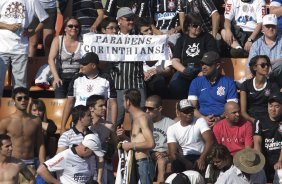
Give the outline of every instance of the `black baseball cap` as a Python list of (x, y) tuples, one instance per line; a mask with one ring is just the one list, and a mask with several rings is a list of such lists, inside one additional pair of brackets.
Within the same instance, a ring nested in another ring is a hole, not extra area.
[(279, 91), (278, 93), (274, 93), (269, 96), (268, 101), (269, 103), (276, 102), (277, 102), (282, 105), (282, 95)]
[(220, 62), (220, 57), (218, 53), (214, 51), (210, 51), (205, 53), (204, 54), (201, 60), (202, 63), (209, 65), (215, 64)]
[(97, 54), (93, 52), (89, 52), (87, 53), (79, 60), (78, 60), (80, 64), (85, 66), (86, 65), (90, 63), (98, 64), (99, 62), (99, 58)]

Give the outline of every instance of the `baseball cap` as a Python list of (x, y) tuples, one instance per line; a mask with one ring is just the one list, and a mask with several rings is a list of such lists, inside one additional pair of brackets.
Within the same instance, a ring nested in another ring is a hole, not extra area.
[(82, 146), (83, 145), (88, 148), (92, 150), (95, 154), (96, 155), (99, 157), (100, 157), (104, 156), (104, 152), (102, 151), (101, 144), (100, 140), (97, 135), (93, 134), (89, 134), (85, 136), (82, 142)]
[(95, 63), (95, 64), (99, 63), (99, 58), (97, 54), (93, 52), (89, 52), (85, 54), (82, 58), (78, 60), (80, 64), (85, 66), (86, 65), (90, 63)]
[(220, 62), (220, 57), (218, 53), (214, 51), (210, 51), (205, 53), (204, 52), (203, 58), (202, 56), (201, 62), (205, 64), (210, 65)]
[(271, 102), (269, 103), (273, 102), (277, 102), (282, 105), (282, 94), (280, 93), (274, 93), (270, 95), (268, 99), (268, 102)]
[(192, 109), (190, 108), (194, 109), (194, 106), (193, 106), (191, 101), (187, 99), (185, 99), (181, 100), (178, 104), (178, 108), (180, 112), (181, 110), (181, 112), (187, 110), (188, 109)]
[(277, 22), (277, 16), (274, 14), (267, 14), (269, 15), (265, 15), (263, 18), (263, 25), (277, 25), (278, 20)]
[(128, 7), (122, 7), (118, 10), (117, 15), (116, 19), (117, 17), (117, 19), (123, 17), (127, 17), (125, 18), (131, 17), (135, 16), (134, 15), (133, 11)]

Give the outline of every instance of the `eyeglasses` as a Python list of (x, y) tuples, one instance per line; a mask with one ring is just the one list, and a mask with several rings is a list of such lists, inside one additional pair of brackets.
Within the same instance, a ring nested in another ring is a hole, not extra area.
[(27, 96), (19, 96), (15, 98), (18, 100), (16, 101), (22, 101), (23, 98), (26, 102), (27, 101), (29, 100), (29, 97)]
[(159, 107), (143, 107), (144, 112), (149, 111), (150, 112), (157, 109)]
[(272, 24), (268, 25), (263, 25), (268, 29), (273, 28), (271, 29), (276, 29), (278, 27), (275, 25), (270, 25)]
[(104, 29), (114, 30), (118, 30), (118, 27), (107, 27)]
[(66, 26), (71, 29), (73, 28), (78, 29), (79, 27), (79, 25), (74, 25), (70, 24)]
[(129, 18), (122, 17), (122, 19), (128, 22), (130, 21), (134, 21), (134, 18), (132, 17), (127, 17)]
[(195, 24), (190, 24), (191, 27), (196, 28), (200, 27), (201, 29), (201, 25)]
[(256, 67), (258, 65), (262, 67), (260, 68), (270, 67), (272, 65), (269, 63), (263, 63), (261, 64), (256, 64)]

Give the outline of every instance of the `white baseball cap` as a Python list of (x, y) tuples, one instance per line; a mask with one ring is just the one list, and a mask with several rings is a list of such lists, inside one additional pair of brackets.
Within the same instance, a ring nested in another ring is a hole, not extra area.
[(267, 14), (269, 15), (265, 15), (263, 18), (263, 25), (277, 25), (278, 19), (277, 21), (277, 16), (274, 14)]
[(99, 157), (103, 157), (104, 155), (104, 153), (101, 148), (101, 144), (100, 140), (97, 135), (93, 134), (89, 134), (85, 136), (82, 142), (82, 146), (83, 145), (88, 148), (92, 150), (95, 154), (96, 155)]

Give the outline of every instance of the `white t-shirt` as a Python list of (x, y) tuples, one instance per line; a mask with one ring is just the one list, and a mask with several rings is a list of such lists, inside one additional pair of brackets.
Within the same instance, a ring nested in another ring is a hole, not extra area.
[(258, 23), (262, 23), (262, 18), (266, 13), (265, 5), (265, 1), (263, 0), (254, 0), (250, 3), (246, 3), (241, 1), (242, 0), (227, 0), (227, 2), (225, 6), (225, 18), (229, 20), (235, 20), (235, 24), (243, 29), (243, 31), (252, 32), (253, 32)]
[(15, 32), (5, 29), (0, 29), (0, 36), (1, 40), (0, 49), (0, 53), (19, 54), (28, 54), (28, 39), (26, 36), (22, 36), (23, 30), (28, 27), (32, 20), (35, 14), (41, 22), (48, 18), (48, 15), (42, 7), (38, 0), (0, 0), (0, 22), (3, 23), (12, 24), (17, 23), (21, 23), (22, 28)]
[[(191, 183), (192, 184), (205, 184), (204, 178), (201, 175), (201, 174), (196, 171), (190, 170), (182, 172), (188, 177)], [(172, 180), (176, 177), (177, 173), (174, 173), (170, 175), (165, 181), (165, 183), (167, 183), (171, 184)]]
[(50, 159), (43, 163), (47, 166), (47, 167), (50, 172), (58, 171), (62, 171), (62, 174), (59, 179), (62, 184), (85, 184), (94, 174), (95, 168), (91, 168), (90, 166), (88, 158), (82, 158), (78, 156), (78, 155), (74, 153), (74, 148), (71, 148), (57, 154), (57, 155)]
[(175, 142), (179, 144), (182, 149), (182, 154), (184, 155), (188, 155), (192, 154), (199, 155), (203, 152), (204, 147), (204, 143), (202, 138), (202, 134), (206, 131), (210, 130), (210, 129), (207, 123), (204, 118), (200, 118), (198, 119), (194, 118), (192, 123), (190, 125), (186, 126), (185, 127), (181, 125), (180, 121), (170, 126), (167, 131), (167, 143), (171, 143)]

